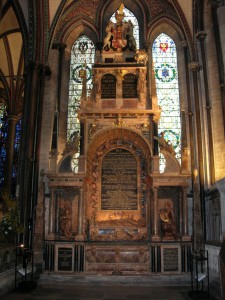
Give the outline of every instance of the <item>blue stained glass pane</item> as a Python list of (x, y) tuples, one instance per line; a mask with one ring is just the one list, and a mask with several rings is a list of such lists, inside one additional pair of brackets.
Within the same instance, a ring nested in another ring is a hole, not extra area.
[[(158, 131), (159, 135), (164, 131), (164, 136), (167, 141), (170, 141), (173, 146), (176, 153), (176, 156), (180, 163), (181, 157), (181, 133), (180, 110), (179, 90), (178, 83), (177, 56), (176, 46), (173, 40), (169, 36), (162, 32), (155, 40), (152, 47), (153, 59), (156, 83), (156, 88), (157, 92), (158, 102), (162, 109), (161, 117), (160, 121), (158, 125)], [(160, 156), (160, 171), (163, 172), (165, 165), (165, 160), (161, 154)]]
[(6, 158), (6, 143), (7, 137), (8, 125), (7, 118), (6, 107), (4, 104), (0, 103), (0, 188), (2, 187), (4, 180), (4, 165)]
[(12, 176), (12, 194), (14, 194), (16, 190), (16, 185), (18, 173), (19, 155), (20, 146), (21, 136), (21, 129), (22, 119), (21, 119), (17, 122), (16, 127), (16, 129), (14, 145), (13, 161)]
[[(6, 106), (2, 104), (0, 104), (0, 189), (3, 185), (4, 181), (4, 166), (6, 159), (6, 154), (7, 156), (6, 150), (8, 127), (7, 114), (6, 110)], [(11, 193), (13, 196), (15, 195), (16, 185), (18, 170), (18, 161), (21, 136), (21, 119), (17, 122), (16, 128), (14, 146), (13, 160), (12, 173), (12, 180)]]

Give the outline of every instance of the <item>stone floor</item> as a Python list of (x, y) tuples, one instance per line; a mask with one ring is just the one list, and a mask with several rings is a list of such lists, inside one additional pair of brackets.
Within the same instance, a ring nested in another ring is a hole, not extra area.
[(181, 286), (177, 287), (173, 286), (169, 287), (159, 286), (120, 286), (112, 285), (108, 286), (78, 285), (48, 284), (38, 284), (37, 288), (29, 291), (19, 291), (19, 290), (11, 292), (4, 296), (3, 296), (2, 300), (68, 300), (129, 300), (167, 300), (171, 299), (176, 300), (188, 300), (188, 290), (190, 290), (187, 286), (183, 287)]
[[(189, 276), (163, 276), (165, 277), (157, 276), (90, 276), (74, 276), (63, 274), (58, 274), (46, 273), (41, 275), (38, 281), (30, 281), (28, 280), (26, 284), (17, 281), (17, 289), (4, 295), (1, 299), (4, 300), (83, 300), (164, 300), (189, 300), (189, 293), (191, 289)], [(193, 299), (204, 299), (198, 296)]]

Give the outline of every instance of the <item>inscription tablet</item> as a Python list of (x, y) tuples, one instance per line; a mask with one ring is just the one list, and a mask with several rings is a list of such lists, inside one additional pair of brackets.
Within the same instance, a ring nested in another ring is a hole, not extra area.
[(58, 270), (61, 271), (72, 271), (72, 248), (58, 248)]
[(124, 78), (122, 88), (123, 98), (136, 98), (138, 97), (137, 88), (137, 77), (135, 75), (131, 74), (128, 74), (124, 76)]
[(103, 160), (102, 165), (102, 169), (101, 180), (102, 178), (101, 209), (104, 210), (138, 210), (137, 181), (137, 162), (133, 154), (129, 150), (118, 148), (113, 150), (106, 154)]
[(104, 99), (109, 99), (116, 98), (116, 79), (114, 75), (110, 74), (107, 74), (103, 76), (101, 82), (101, 98)]

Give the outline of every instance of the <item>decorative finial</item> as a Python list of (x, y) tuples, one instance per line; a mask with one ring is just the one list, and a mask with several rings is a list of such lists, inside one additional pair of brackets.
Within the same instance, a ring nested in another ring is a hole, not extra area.
[(124, 4), (123, 2), (122, 2), (118, 10), (119, 14), (123, 14)]

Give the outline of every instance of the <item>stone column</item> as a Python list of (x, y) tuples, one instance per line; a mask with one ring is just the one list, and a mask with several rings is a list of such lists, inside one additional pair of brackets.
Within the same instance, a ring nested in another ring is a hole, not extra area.
[(183, 230), (183, 201), (182, 186), (178, 192), (179, 206), (179, 231), (178, 233), (182, 234)]
[(158, 205), (158, 187), (153, 187), (153, 197), (154, 205), (154, 209), (153, 232), (152, 241), (158, 241), (160, 240), (159, 231), (159, 222)]
[(32, 63), (26, 68), (24, 98), (23, 123), (27, 126), (22, 126), (20, 159), (20, 169), (18, 177), (18, 182), (20, 187), (19, 192), (19, 196), (21, 211), (21, 222), (24, 223), (25, 230), (24, 235), (24, 243), (26, 247), (30, 247), (32, 242), (29, 233), (27, 221), (29, 218), (33, 218), (34, 214), (34, 210), (37, 202), (38, 191), (39, 169), (40, 150), (41, 140), (42, 116), (43, 101), (44, 97), (45, 78), (51, 73), (47, 65), (37, 65), (36, 63)]
[[(182, 128), (181, 137), (181, 169), (183, 174), (191, 173), (190, 172), (190, 149), (188, 144), (187, 131), (187, 120), (188, 122), (187, 116), (188, 116), (187, 112), (191, 110), (190, 95), (190, 89), (187, 88), (186, 97), (187, 95), (187, 105), (184, 104), (184, 101), (181, 101), (181, 130)], [(181, 42), (181, 47), (182, 45), (184, 55), (185, 73), (185, 79), (188, 87), (189, 85), (189, 71), (187, 67), (188, 63), (188, 52), (187, 43), (185, 40)], [(190, 136), (192, 132), (193, 131), (190, 127), (191, 122), (189, 122)], [(190, 114), (189, 119), (193, 120), (192, 119), (192, 116)], [(192, 138), (193, 137), (190, 137), (190, 142)]]
[(195, 176), (193, 173), (193, 189), (194, 193), (193, 212), (193, 224), (194, 246), (195, 250), (202, 248), (203, 236), (205, 225), (205, 214), (204, 183), (204, 173), (203, 158), (202, 143), (201, 120), (200, 108), (199, 99), (198, 78), (199, 64), (198, 62), (191, 62), (188, 66), (192, 73), (193, 89), (193, 108), (195, 120), (196, 130), (195, 135), (197, 146), (194, 153), (195, 157), (194, 166), (192, 166), (192, 171), (196, 170), (195, 171)]
[(79, 196), (78, 211), (78, 234), (75, 238), (75, 240), (79, 241), (83, 241), (84, 239), (83, 229), (84, 217), (84, 191), (83, 187), (80, 187), (79, 192), (80, 192)]
[(14, 115), (8, 115), (7, 119), (8, 123), (8, 133), (7, 138), (6, 151), (7, 155), (6, 156), (6, 160), (4, 168), (4, 190), (9, 193), (10, 193), (11, 189), (12, 179), (13, 161), (14, 151), (14, 145), (16, 130), (16, 124), (18, 120), (18, 117)]
[(55, 108), (53, 126), (52, 141), (50, 155), (50, 170), (54, 172), (56, 171), (57, 166), (58, 152), (58, 148), (59, 122), (60, 105), (61, 99), (62, 74), (63, 64), (64, 51), (66, 47), (66, 44), (55, 43), (52, 47), (53, 49), (57, 49), (59, 51), (58, 60), (58, 69), (57, 90), (57, 98), (55, 101)]
[(40, 172), (40, 177), (38, 193), (38, 200), (36, 208), (36, 212), (34, 228), (34, 235), (33, 246), (35, 261), (36, 266), (37, 264), (42, 265), (43, 261), (43, 246), (45, 235), (45, 233), (44, 235), (46, 225), (45, 222), (45, 185), (44, 178), (45, 174), (43, 168)]
[[(189, 128), (190, 154), (191, 152), (190, 159), (191, 169), (195, 169), (194, 154), (194, 136), (193, 121), (193, 117), (191, 101), (190, 88), (187, 88), (187, 108), (188, 124)], [(187, 146), (187, 140), (183, 139), (183, 135), (186, 134), (184, 127), (183, 127), (186, 122), (184, 107), (183, 106), (182, 117), (182, 172), (186, 173), (187, 171), (191, 172), (186, 168), (189, 168), (189, 164), (188, 157), (189, 152)], [(185, 67), (185, 78), (187, 86), (187, 87), (191, 87), (190, 80), (189, 68), (187, 67), (189, 62), (188, 60), (189, 54), (188, 56), (188, 51), (187, 42), (182, 40), (181, 44), (183, 48), (184, 53)]]
[(62, 192), (61, 190), (57, 190), (56, 192), (55, 199), (55, 234), (58, 236), (60, 236), (60, 204)]
[(201, 31), (196, 34), (196, 37), (200, 42), (201, 55), (202, 69), (203, 78), (205, 95), (205, 104), (206, 112), (207, 124), (207, 128), (208, 148), (204, 147), (205, 154), (209, 153), (209, 174), (210, 176), (209, 181), (209, 185), (213, 185), (215, 182), (215, 176), (214, 161), (213, 152), (214, 154), (213, 147), (212, 129), (211, 116), (211, 104), (209, 90), (208, 82), (207, 67), (206, 51), (205, 46), (205, 40), (207, 35), (205, 32)]
[(185, 241), (189, 241), (190, 239), (189, 235), (188, 234), (188, 214), (187, 197), (187, 187), (182, 187), (182, 240)]
[(49, 230), (48, 239), (50, 239), (54, 240), (55, 238), (55, 190), (52, 188), (51, 187), (50, 196), (49, 213)]
[(153, 160), (153, 172), (159, 173), (159, 155), (158, 144), (158, 140), (155, 139), (155, 137), (158, 137), (158, 123), (160, 119), (161, 115), (161, 111), (159, 110), (157, 94), (156, 89), (155, 73), (154, 69), (154, 65), (152, 63), (151, 70), (151, 89), (150, 93), (151, 97), (151, 105), (153, 110), (155, 109), (159, 111), (155, 111), (153, 118), (153, 142), (152, 140), (153, 146), (153, 155), (154, 153)]

